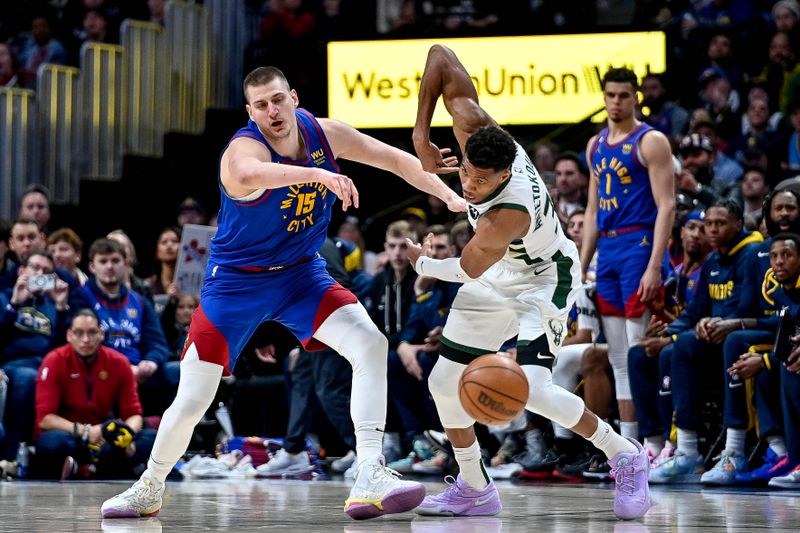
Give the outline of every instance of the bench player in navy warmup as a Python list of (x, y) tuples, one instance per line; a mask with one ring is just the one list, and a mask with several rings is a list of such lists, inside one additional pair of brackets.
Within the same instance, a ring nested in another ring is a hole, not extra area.
[(353, 365), (351, 413), (354, 422), (359, 463), (355, 484), (345, 505), (345, 513), (356, 519), (406, 511), (416, 507), (424, 497), (424, 487), (418, 483), (399, 480), (383, 463), (381, 452), (386, 409), (387, 342), (354, 295), (335, 282), (325, 270), (325, 261), (316, 253), (325, 240), (335, 198), (341, 199), (343, 209), (360, 204), (354, 182), (339, 173), (336, 157), (353, 160), (395, 173), (415, 187), (441, 198), (452, 210), (465, 210), (464, 202), (435, 175), (425, 172), (417, 158), (368, 136), (337, 120), (316, 118), (298, 106), (298, 96), (279, 69), (260, 66), (243, 81), (249, 124), (237, 132), (225, 149), (220, 160), (219, 179), (222, 200), (217, 233), (212, 242), (200, 306), (193, 317), (181, 362), (181, 380), (175, 401), (164, 415), (146, 471), (130, 489), (102, 504), (103, 517), (137, 517), (157, 514), (161, 506), (165, 479), (187, 447), (194, 427), (214, 398), (221, 376), (230, 372), (239, 353), (260, 323), (273, 319), (289, 328), (307, 349), (331, 347)]

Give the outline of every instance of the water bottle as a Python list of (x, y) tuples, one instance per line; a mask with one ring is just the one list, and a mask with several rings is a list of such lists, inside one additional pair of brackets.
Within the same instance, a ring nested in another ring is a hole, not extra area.
[(17, 476), (21, 479), (27, 477), (27, 472), (29, 460), (29, 454), (27, 444), (24, 442), (20, 442), (16, 457), (17, 469)]

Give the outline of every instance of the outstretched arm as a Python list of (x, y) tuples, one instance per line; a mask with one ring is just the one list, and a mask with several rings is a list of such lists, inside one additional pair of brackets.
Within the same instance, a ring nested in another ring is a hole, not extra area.
[(528, 214), (520, 211), (507, 209), (498, 209), (489, 212), (480, 218), (474, 236), (463, 249), (461, 257), (441, 260), (432, 259), (432, 234), (427, 235), (422, 245), (418, 245), (406, 239), (408, 247), (408, 257), (418, 274), (452, 282), (466, 282), (475, 280), (494, 264), (501, 260), (511, 242), (525, 234), (529, 227), (531, 220)]
[(465, 201), (442, 181), (438, 176), (424, 171), (419, 160), (412, 155), (360, 132), (348, 124), (332, 119), (318, 119), (331, 146), (335, 157), (355, 161), (391, 172), (401, 177), (415, 188), (434, 195), (444, 201), (452, 211), (466, 211)]
[(451, 158), (447, 161), (443, 160), (440, 150), (430, 142), (430, 125), (438, 98), (442, 96), (447, 111), (453, 118), (453, 129), (463, 153), (467, 139), (481, 127), (498, 125), (479, 105), (477, 92), (468, 73), (451, 49), (441, 45), (435, 45), (430, 48), (420, 86), (417, 116), (413, 136), (414, 146), (425, 170), (444, 172), (455, 171), (458, 165)]

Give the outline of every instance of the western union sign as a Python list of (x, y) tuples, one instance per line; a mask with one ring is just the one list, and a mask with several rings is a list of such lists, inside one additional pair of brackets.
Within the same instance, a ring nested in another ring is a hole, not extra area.
[[(328, 78), (329, 116), (362, 128), (414, 127), (419, 85), (429, 48), (438, 43), (452, 48), (472, 77), (482, 105), (500, 124), (550, 124), (578, 122), (603, 106), (601, 79), (607, 68), (627, 66), (640, 75), (665, 71), (665, 35), (661, 32), (623, 33), (448, 39), (329, 42), (328, 47)], [(452, 122), (440, 102), (432, 121), (434, 126), (450, 126)]]

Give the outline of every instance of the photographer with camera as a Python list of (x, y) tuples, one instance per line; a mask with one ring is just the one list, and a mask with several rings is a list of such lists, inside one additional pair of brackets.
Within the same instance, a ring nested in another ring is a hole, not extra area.
[(132, 477), (134, 468), (147, 460), (155, 438), (155, 430), (143, 428), (142, 411), (135, 379), (128, 360), (123, 354), (102, 345), (104, 334), (97, 315), (88, 308), (76, 313), (67, 332), (67, 344), (48, 353), (41, 366), (36, 384), (36, 458), (33, 471), (40, 477), (64, 479), (94, 475), (101, 478)]
[(12, 288), (0, 292), (0, 368), (9, 377), (6, 411), (4, 417), (5, 438), (2, 452), (5, 459), (14, 460), (20, 441), (29, 442), (34, 418), (35, 378), (44, 355), (64, 340), (69, 307), (67, 303), (69, 294), (69, 285), (55, 276), (53, 256), (43, 250), (33, 250), (19, 267), (16, 281)]

